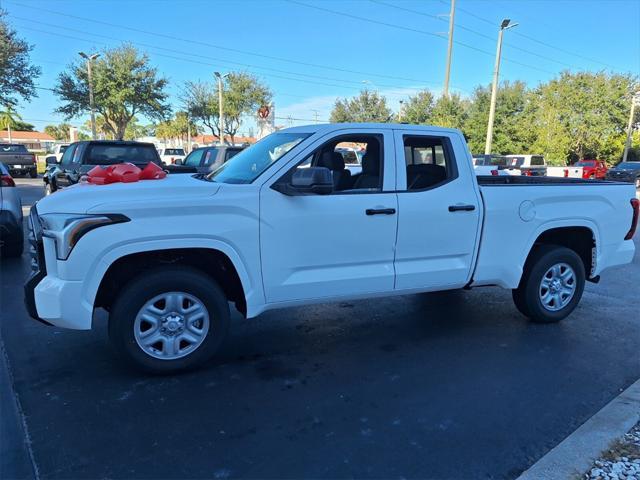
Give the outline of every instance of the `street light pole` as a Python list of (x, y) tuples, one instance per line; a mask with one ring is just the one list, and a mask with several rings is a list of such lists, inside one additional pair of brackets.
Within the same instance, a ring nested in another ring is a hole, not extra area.
[(491, 154), (494, 118), (499, 77), (499, 70), (500, 66), (503, 32), (508, 29), (519, 25), (516, 23), (511, 24), (509, 19), (504, 19), (501, 24), (499, 32), (496, 54), (491, 95), (491, 99), (487, 132), (485, 148), (485, 154)]
[(455, 8), (455, 0), (451, 0), (451, 9), (449, 17), (449, 33), (448, 40), (447, 61), (446, 65), (444, 86), (443, 91), (443, 96), (448, 98), (449, 92), (450, 70), (451, 64), (453, 41), (454, 26)]
[(227, 78), (229, 74), (222, 75), (220, 72), (213, 72), (218, 81), (219, 112), (220, 139), (221, 143), (223, 144), (225, 143), (224, 136), (224, 131), (225, 125), (224, 121), (223, 98), (223, 78)]
[(640, 91), (635, 93), (632, 97), (631, 102), (631, 108), (629, 120), (627, 130), (627, 136), (624, 149), (622, 162), (626, 162), (628, 156), (628, 152), (631, 147), (632, 139), (633, 126), (633, 122), (635, 115), (635, 111), (636, 103), (640, 103)]
[(100, 56), (100, 54), (87, 55), (87, 54), (83, 52), (79, 52), (79, 55), (85, 59), (86, 59), (87, 67), (88, 81), (89, 91), (90, 109), (91, 123), (92, 139), (95, 140), (96, 138), (96, 129), (95, 112), (94, 97), (92, 77), (92, 62)]

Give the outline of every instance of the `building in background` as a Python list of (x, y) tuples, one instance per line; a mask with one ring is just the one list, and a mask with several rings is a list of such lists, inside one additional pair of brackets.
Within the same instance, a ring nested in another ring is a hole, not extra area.
[[(52, 137), (44, 132), (32, 131), (11, 131), (11, 142), (13, 143), (25, 145), (28, 150), (34, 152), (39, 152), (48, 150), (57, 141)], [(0, 132), (0, 142), (5, 143), (9, 142), (8, 132), (5, 130)]]

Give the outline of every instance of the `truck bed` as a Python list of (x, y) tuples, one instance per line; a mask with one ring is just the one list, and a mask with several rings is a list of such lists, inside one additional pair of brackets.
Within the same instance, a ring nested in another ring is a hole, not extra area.
[(611, 185), (619, 184), (628, 185), (627, 183), (602, 180), (595, 180), (579, 178), (561, 177), (531, 176), (510, 176), (502, 175), (498, 176), (492, 175), (478, 175), (476, 177), (479, 185), (483, 186), (506, 185), (544, 185), (548, 186), (555, 185), (559, 185), (564, 186), (581, 184), (600, 185), (604, 184)]

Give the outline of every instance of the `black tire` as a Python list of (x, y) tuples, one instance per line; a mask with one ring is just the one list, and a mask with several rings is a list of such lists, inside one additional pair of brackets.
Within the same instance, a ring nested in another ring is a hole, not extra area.
[[(189, 369), (200, 365), (214, 355), (223, 342), (228, 332), (230, 317), (228, 301), (218, 284), (211, 278), (198, 270), (187, 267), (166, 266), (150, 270), (139, 275), (120, 290), (110, 312), (109, 323), (109, 336), (110, 342), (120, 357), (139, 369), (148, 373), (161, 374), (169, 374)], [(184, 292), (195, 297), (202, 302), (209, 316), (209, 329), (202, 343), (185, 356), (175, 359), (159, 359), (144, 351), (135, 338), (134, 329), (136, 316), (145, 303), (157, 296), (172, 291)]]
[(29, 173), (30, 178), (37, 178), (38, 175), (37, 170), (31, 170)]
[[(555, 323), (565, 318), (575, 309), (581, 298), (585, 283), (585, 271), (583, 262), (576, 252), (565, 247), (553, 245), (539, 245), (533, 250), (526, 262), (521, 280), (518, 288), (512, 291), (513, 300), (518, 310), (533, 321), (539, 323)], [(575, 288), (573, 296), (567, 304), (559, 310), (553, 311), (544, 306), (540, 297), (540, 288), (543, 277), (551, 267), (561, 263), (569, 265), (574, 272), (575, 280)]]
[(54, 191), (50, 183), (45, 183), (44, 188), (44, 192), (45, 196), (47, 196), (51, 195)]

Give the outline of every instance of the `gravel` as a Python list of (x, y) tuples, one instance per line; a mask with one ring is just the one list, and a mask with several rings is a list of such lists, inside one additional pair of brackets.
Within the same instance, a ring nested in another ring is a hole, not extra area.
[(640, 422), (622, 438), (614, 442), (608, 450), (604, 452), (601, 458), (595, 462), (593, 467), (584, 475), (584, 480), (640, 480)]

